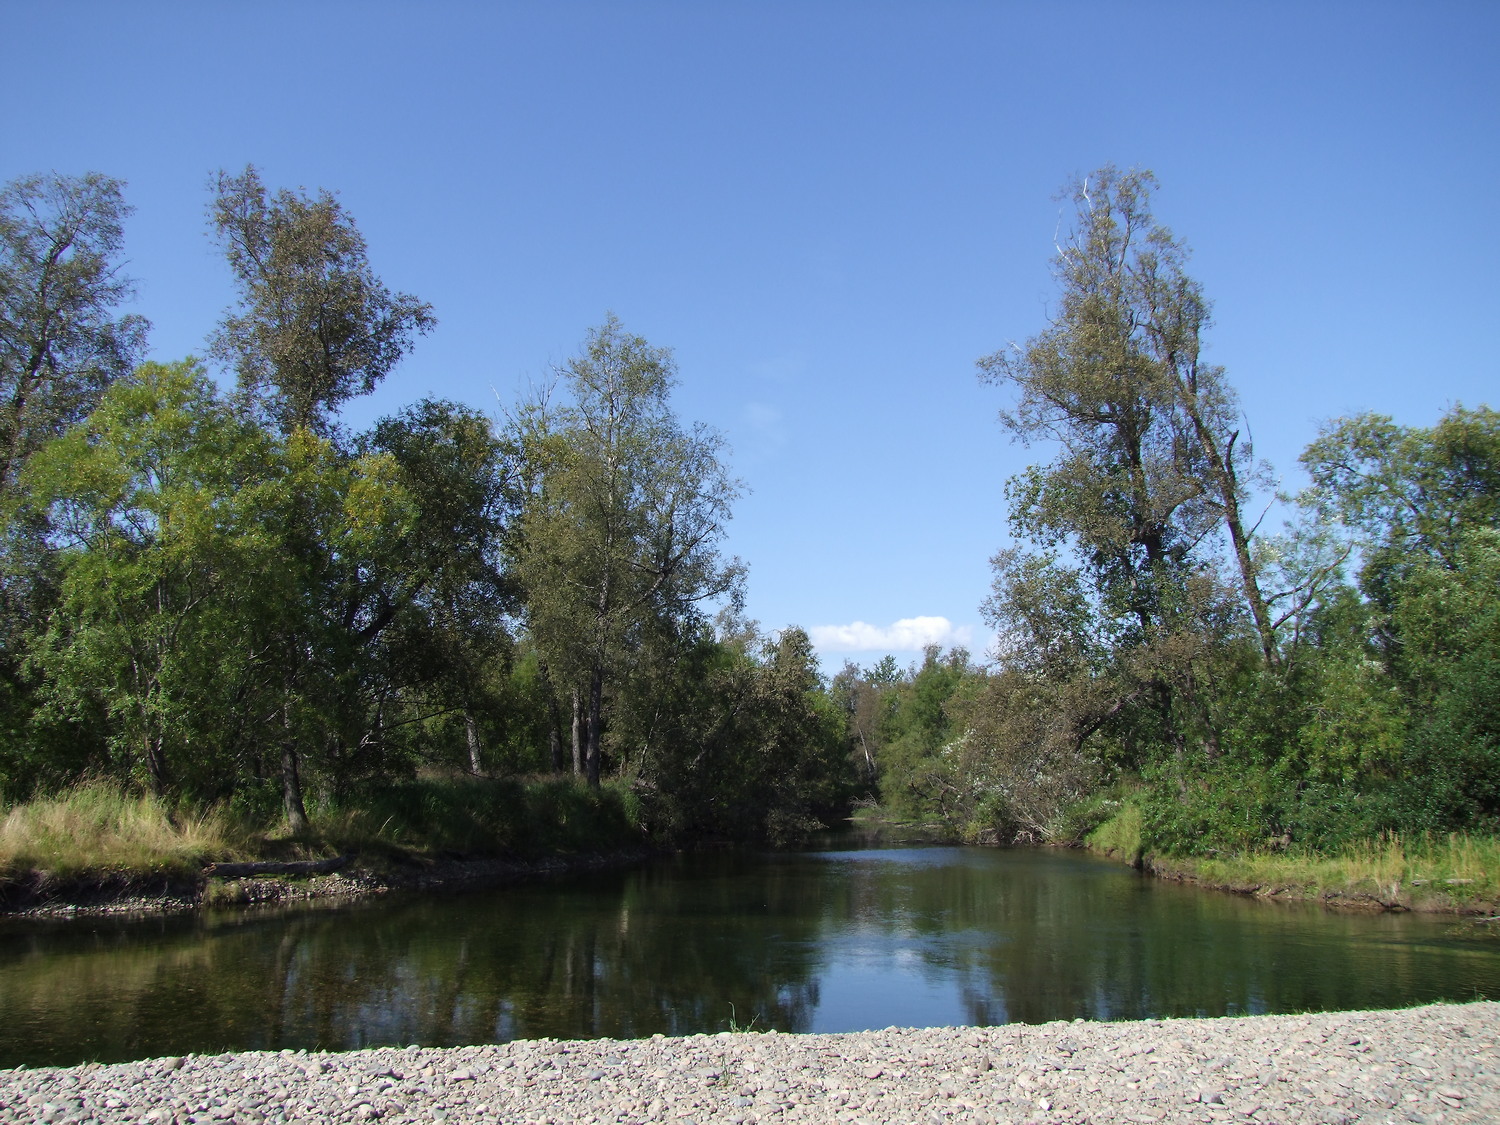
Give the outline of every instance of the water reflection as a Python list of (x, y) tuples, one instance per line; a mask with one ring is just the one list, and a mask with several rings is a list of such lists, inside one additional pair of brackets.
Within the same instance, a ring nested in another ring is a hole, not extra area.
[(723, 1030), (731, 1021), (798, 1031), (854, 1030), (871, 1027), (1351, 1008), (1500, 994), (1500, 942), (1446, 920), (1414, 916), (1348, 915), (1262, 903), (1154, 882), (1113, 864), (1069, 853), (914, 847), (762, 856), (715, 854), (675, 858), (639, 870), (472, 894), (257, 915), (235, 914), (130, 924), (104, 922), (0, 927), (0, 1065), (118, 1059), (233, 1048), (352, 1047), (391, 1043), (457, 1044), (525, 1037), (637, 1036)]

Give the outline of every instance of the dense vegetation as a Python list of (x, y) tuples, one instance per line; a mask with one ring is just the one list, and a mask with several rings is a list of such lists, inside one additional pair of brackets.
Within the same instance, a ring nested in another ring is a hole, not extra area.
[[(146, 324), (117, 310), (131, 292), (117, 264), (126, 205), (115, 180), (40, 176), (8, 184), (0, 201), (0, 501), (5, 521), (0, 553), (0, 797), (13, 804), (88, 782), (92, 808), (101, 782), (150, 795), (166, 810), (220, 808), (245, 825), (283, 824), (296, 837), (362, 809), (392, 810), (389, 821), (442, 846), (523, 846), (507, 817), (519, 798), (503, 777), (531, 778), (531, 803), (561, 791), (544, 778), (571, 771), (602, 796), (554, 819), (601, 807), (660, 837), (790, 837), (849, 804), (838, 719), (822, 693), (808, 637), (796, 628), (768, 638), (740, 619), (744, 568), (719, 550), (738, 484), (726, 470), (717, 433), (678, 422), (670, 407), (673, 358), (607, 319), (537, 399), (514, 404), (500, 423), (456, 403), (423, 400), (357, 434), (339, 425), (337, 407), (379, 384), (436, 320), (430, 306), (379, 281), (353, 220), (331, 195), (267, 190), (254, 170), (218, 177), (209, 214), (239, 299), (208, 339), (228, 391), (196, 360), (143, 363)], [(461, 840), (454, 823), (485, 825)]]
[(1500, 414), (1456, 406), (1429, 429), (1370, 414), (1331, 422), (1301, 458), (1312, 485), (1280, 503), (1297, 517), (1278, 535), (1261, 532), (1270, 487), (1225, 372), (1200, 358), (1211, 311), (1178, 240), (1151, 215), (1151, 175), (1106, 168), (1072, 187), (1077, 223), (1055, 257), (1055, 314), (1037, 335), (980, 361), (981, 376), (1010, 396), (1001, 424), (1042, 456), (1008, 485), (1013, 545), (997, 553), (986, 616), (1000, 637), (992, 664), (933, 648), (906, 670), (892, 658), (824, 678), (800, 628), (765, 637), (742, 616), (745, 567), (720, 549), (737, 492), (718, 434), (672, 413), (673, 357), (607, 318), (542, 395), (512, 404), (499, 422), (457, 403), (423, 400), (357, 434), (339, 424), (339, 405), (376, 387), (436, 322), (430, 306), (379, 281), (354, 221), (331, 195), (267, 190), (253, 169), (219, 177), (208, 209), (238, 300), (207, 338), (222, 383), (199, 361), (145, 362), (146, 322), (118, 312), (132, 290), (120, 273), (122, 185), (103, 176), (23, 178), (0, 195), (0, 798), (44, 810), (49, 793), (134, 793), (170, 821), (281, 827), (297, 838), (336, 822), (355, 837), (393, 824), (427, 848), (525, 850), (525, 836), (580, 843), (569, 822), (606, 837), (788, 839), (866, 799), (986, 842), (1079, 840), (1100, 826), (1156, 852), (1209, 855), (1343, 847), (1387, 833), (1494, 832), (1500, 813)]
[(1077, 839), (1113, 816), (1131, 825), (1140, 847), (1170, 855), (1337, 849), (1387, 833), (1494, 832), (1500, 813), (1500, 414), (1456, 405), (1431, 428), (1400, 426), (1388, 417), (1365, 415), (1331, 422), (1301, 457), (1312, 486), (1281, 501), (1297, 515), (1278, 536), (1259, 531), (1270, 469), (1255, 461), (1232, 386), (1200, 355), (1211, 306), (1185, 269), (1186, 249), (1150, 212), (1151, 175), (1107, 168), (1072, 187), (1077, 224), (1053, 261), (1059, 292), (1052, 319), (1037, 336), (981, 360), (982, 377), (1014, 396), (1000, 420), (1011, 435), (1048, 455), (1008, 483), (1014, 545), (993, 558), (994, 590), (984, 609), (1000, 640), (995, 664), (971, 668), (964, 653), (934, 653), (899, 684), (884, 669), (838, 677), (861, 745), (879, 765), (883, 800), (911, 814), (936, 818), (975, 837), (1020, 840)]

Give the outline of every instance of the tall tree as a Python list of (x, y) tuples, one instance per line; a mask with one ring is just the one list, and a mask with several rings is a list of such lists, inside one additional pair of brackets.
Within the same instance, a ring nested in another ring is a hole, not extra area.
[(124, 220), (129, 214), (120, 182), (98, 174), (73, 177), (52, 174), (23, 177), (0, 187), (0, 515), (0, 726), (20, 730), (32, 710), (37, 683), (23, 666), (28, 634), (55, 604), (58, 591), (57, 557), (49, 538), (45, 514), (21, 504), (17, 481), (26, 464), (46, 444), (93, 409), (107, 385), (127, 373), (144, 347), (147, 324), (143, 317), (119, 313), (134, 291), (120, 264)]
[(512, 646), (504, 621), (516, 608), (514, 587), (502, 557), (502, 537), (517, 500), (513, 452), (500, 440), (487, 416), (450, 402), (423, 400), (396, 416), (383, 420), (359, 441), (360, 449), (390, 454), (415, 511), (409, 532), (391, 546), (381, 571), (371, 573), (356, 591), (356, 600), (370, 601), (375, 610), (362, 632), (369, 642), (381, 644), (389, 658), (382, 690), (422, 698), (418, 712), (456, 713), (461, 719), (470, 768), (480, 773), (483, 757), (484, 712), (497, 710), (495, 693), (505, 686)]
[(1185, 273), (1187, 250), (1152, 214), (1149, 200), (1157, 181), (1148, 171), (1122, 172), (1108, 165), (1068, 189), (1078, 225), (1052, 261), (1061, 296), (1049, 327), (1022, 346), (1013, 345), (979, 361), (983, 379), (1017, 389), (1017, 405), (1000, 416), (1004, 425), (1020, 440), (1055, 439), (1063, 450), (1052, 466), (1035, 468), (1013, 483), (1013, 523), (1025, 536), (1046, 547), (1074, 538), (1106, 597), (1135, 618), (1144, 638), (1156, 633), (1172, 610), (1176, 587), (1203, 554), (1199, 545), (1218, 529), (1227, 533), (1242, 596), (1268, 667), (1278, 661), (1275, 631), (1244, 514), (1245, 478), (1257, 472), (1239, 420), (1237, 399), (1221, 368), (1204, 363), (1200, 352), (1211, 309), (1198, 283)]
[[(372, 390), (435, 322), (430, 306), (407, 294), (393, 294), (370, 269), (364, 240), (351, 218), (326, 190), (313, 197), (286, 189), (269, 194), (253, 166), (237, 176), (219, 173), (209, 215), (239, 291), (239, 308), (228, 312), (210, 341), (212, 354), (235, 369), (243, 399), (289, 437), (292, 449), (308, 451), (319, 465), (327, 451), (309, 438), (333, 433), (333, 411), (346, 400)], [(350, 628), (341, 645), (358, 647), (390, 620), (359, 597), (361, 575), (349, 556), (318, 536), (320, 515), (309, 498), (293, 511), (287, 549), (298, 557), (287, 561), (301, 573), (316, 576), (326, 602), (319, 617), (297, 614), (295, 621), (350, 619)], [(308, 826), (302, 796), (296, 714), (316, 710), (297, 697), (327, 679), (312, 674), (317, 646), (310, 637), (291, 637), (285, 643), (282, 769), (284, 804), (294, 832)], [(384, 621), (361, 620), (362, 612), (373, 612)], [(359, 607), (351, 620), (347, 608), (352, 604)]]
[(122, 222), (130, 213), (119, 181), (94, 173), (79, 177), (39, 175), (14, 180), (0, 190), (0, 494), (10, 489), (23, 464), (44, 443), (89, 413), (108, 383), (128, 372), (143, 348), (147, 322), (137, 315), (118, 315), (117, 308), (133, 295), (133, 283), (121, 273)]
[(313, 198), (286, 188), (270, 195), (253, 165), (237, 176), (218, 174), (210, 218), (239, 290), (240, 308), (227, 314), (211, 341), (212, 355), (235, 368), (242, 393), (287, 432), (298, 426), (326, 431), (331, 412), (348, 399), (370, 392), (411, 348), (416, 335), (429, 331), (436, 322), (430, 306), (411, 295), (391, 292), (370, 269), (364, 240), (349, 215), (329, 192), (321, 191)]
[(737, 598), (743, 568), (717, 551), (739, 487), (720, 459), (723, 439), (703, 425), (682, 428), (667, 403), (677, 376), (670, 352), (626, 332), (613, 316), (589, 334), (583, 350), (561, 372), (569, 397), (563, 407), (534, 403), (517, 419), (517, 441), (532, 463), (532, 490), (518, 524), (515, 547), (531, 632), (554, 680), (575, 687), (581, 712), (584, 766), (590, 784), (598, 786), (606, 696), (645, 630), (690, 619), (716, 598)]

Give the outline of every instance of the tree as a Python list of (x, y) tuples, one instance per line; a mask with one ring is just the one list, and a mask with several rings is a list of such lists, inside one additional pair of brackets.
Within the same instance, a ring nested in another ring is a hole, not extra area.
[(79, 177), (37, 175), (14, 180), (0, 190), (0, 495), (10, 490), (23, 464), (46, 442), (89, 413), (108, 384), (128, 372), (143, 348), (147, 322), (136, 315), (117, 316), (115, 309), (133, 295), (133, 283), (121, 274), (118, 259), (123, 239), (122, 223), (132, 210), (123, 202), (121, 182), (95, 173)]
[(233, 727), (221, 688), (239, 678), (228, 666), (253, 656), (252, 615), (264, 614), (278, 568), (275, 538), (267, 534), (264, 490), (272, 472), (274, 449), (266, 434), (220, 403), (202, 368), (189, 361), (168, 365), (149, 363), (110, 387), (85, 426), (76, 427), (36, 455), (22, 477), (35, 502), (52, 513), (65, 567), (59, 601), (35, 655), (48, 672), (50, 704), (66, 717), (103, 712), (114, 757), (127, 772), (139, 772), (157, 795), (167, 793), (197, 747), (193, 768), (201, 781), (222, 759), (222, 736)]
[(1202, 335), (1210, 323), (1210, 307), (1197, 282), (1185, 275), (1186, 249), (1152, 217), (1149, 198), (1157, 183), (1149, 172), (1121, 172), (1109, 165), (1070, 188), (1079, 226), (1054, 257), (1054, 272), (1062, 291), (1051, 325), (1022, 347), (1012, 346), (979, 361), (983, 379), (1017, 389), (1018, 405), (1000, 418), (1019, 440), (1055, 439), (1063, 449), (1054, 465), (1030, 470), (1011, 484), (1012, 522), (1020, 534), (1047, 548), (1069, 538), (1077, 543), (1106, 602), (1136, 619), (1143, 641), (1167, 626), (1184, 576), (1200, 564), (1202, 542), (1218, 528), (1228, 533), (1245, 607), (1253, 622), (1267, 667), (1278, 663), (1276, 637), (1243, 512), (1246, 495), (1243, 476), (1256, 471), (1238, 419), (1237, 400), (1221, 368), (1201, 362)]
[[(1157, 183), (1151, 173), (1104, 168), (1068, 188), (1077, 224), (1052, 261), (1061, 293), (1050, 323), (1039, 335), (980, 360), (981, 378), (1016, 390), (1016, 405), (1000, 414), (1003, 425), (1022, 442), (1046, 440), (1059, 446), (1054, 461), (1028, 469), (1007, 484), (1012, 532), (1035, 552), (1005, 551), (995, 559), (995, 593), (985, 610), (1003, 638), (1004, 669), (1049, 679), (1070, 711), (1046, 739), (1074, 749), (1128, 712), (1148, 710), (1127, 740), (1139, 746), (1166, 739), (1180, 764), (1195, 745), (1212, 761), (1222, 752), (1219, 679), (1235, 666), (1243, 638), (1255, 638), (1263, 671), (1278, 673), (1284, 661), (1270, 599), (1261, 591), (1265, 558), (1243, 513), (1257, 468), (1239, 422), (1236, 398), (1221, 368), (1203, 362), (1201, 352), (1211, 312), (1199, 285), (1185, 273), (1187, 250), (1152, 214), (1149, 201)], [(1028, 697), (998, 679), (994, 690), (1017, 702)], [(988, 729), (997, 732), (1022, 728), (989, 716)]]
[(318, 431), (327, 430), (330, 412), (352, 397), (370, 392), (411, 348), (414, 336), (429, 331), (436, 322), (430, 306), (410, 295), (390, 292), (369, 267), (364, 239), (336, 199), (324, 190), (314, 198), (285, 189), (270, 196), (252, 165), (239, 175), (218, 174), (210, 217), (240, 293), (240, 310), (227, 314), (211, 341), (212, 355), (233, 367), (246, 400), (263, 408), (285, 433), (300, 425)]
[(19, 727), (27, 721), (36, 684), (22, 669), (27, 633), (56, 603), (58, 575), (44, 514), (19, 504), (16, 482), (23, 468), (39, 449), (93, 409), (105, 387), (128, 372), (144, 346), (147, 322), (139, 316), (119, 314), (118, 307), (132, 296), (133, 285), (121, 272), (122, 223), (131, 210), (123, 201), (120, 182), (98, 174), (73, 177), (51, 174), (23, 177), (0, 187), (0, 717), (0, 725)]
[[(310, 439), (332, 433), (332, 412), (346, 400), (372, 390), (435, 321), (430, 306), (407, 294), (392, 294), (369, 267), (364, 239), (337, 201), (326, 190), (314, 198), (285, 189), (270, 196), (253, 166), (237, 176), (219, 173), (209, 214), (239, 291), (239, 309), (226, 314), (210, 343), (212, 354), (235, 369), (244, 402), (272, 422), (289, 440), (289, 452), (309, 455), (308, 468), (331, 468), (325, 457), (340, 455)], [(335, 648), (350, 656), (390, 622), (387, 608), (370, 606), (360, 594), (360, 572), (333, 542), (319, 538), (319, 522), (326, 517), (309, 497), (293, 507), (287, 541), (293, 567), (313, 581), (327, 602), (289, 620), (305, 623), (343, 620), (350, 625)], [(318, 710), (293, 702), (320, 681), (312, 672), (320, 646), (312, 636), (284, 638), (281, 772), (285, 807), (294, 833), (308, 826), (301, 793), (299, 740), (293, 714)], [(339, 676), (346, 681), (352, 673), (345, 666)]]
[(703, 628), (671, 665), (652, 659), (637, 671), (647, 679), (617, 710), (615, 731), (635, 736), (634, 782), (654, 831), (665, 838), (706, 837), (787, 842), (847, 814), (853, 781), (844, 715), (824, 689), (806, 631), (792, 627), (769, 639), (742, 635), (730, 640), (716, 639)]
[(512, 546), (525, 595), (527, 625), (553, 679), (574, 691), (575, 723), (581, 720), (584, 765), (590, 785), (598, 786), (607, 692), (619, 680), (644, 631), (664, 629), (683, 638), (693, 635), (689, 625), (714, 599), (737, 599), (743, 570), (737, 560), (723, 561), (717, 551), (739, 487), (720, 460), (723, 438), (703, 425), (682, 428), (667, 403), (677, 376), (670, 352), (627, 333), (612, 316), (589, 334), (583, 349), (561, 372), (569, 397), (564, 407), (535, 401), (515, 419), (516, 442), (529, 462), (530, 490)]
[(882, 800), (908, 816), (952, 817), (960, 813), (957, 800), (960, 790), (949, 748), (956, 732), (949, 709), (956, 696), (974, 676), (967, 650), (956, 646), (944, 656), (939, 645), (927, 645), (920, 665), (914, 665), (894, 690), (894, 697), (881, 719), (882, 755), (879, 766)]
[(496, 691), (503, 691), (512, 648), (504, 618), (516, 609), (514, 584), (502, 558), (502, 538), (518, 499), (514, 478), (514, 452), (499, 439), (489, 419), (477, 411), (449, 402), (424, 400), (391, 418), (383, 419), (357, 443), (365, 452), (390, 454), (398, 468), (401, 484), (413, 504), (414, 516), (409, 532), (390, 548), (379, 570), (366, 575), (350, 594), (375, 606), (361, 636), (384, 647), (387, 657), (382, 688), (393, 700), (401, 691), (415, 691), (425, 699), (419, 710), (460, 714), (470, 769), (482, 772), (482, 711), (494, 709)]
[(1500, 713), (1495, 706), (1500, 670), (1500, 414), (1484, 406), (1470, 410), (1459, 405), (1430, 427), (1401, 427), (1385, 416), (1366, 414), (1338, 421), (1309, 446), (1302, 459), (1313, 481), (1303, 502), (1347, 533), (1361, 554), (1360, 587), (1367, 599), (1354, 618), (1362, 628), (1340, 663), (1326, 658), (1317, 725), (1304, 741), (1351, 774), (1403, 776), (1405, 813), (1410, 826), (1438, 830), (1486, 826), (1500, 816)]
[(1450, 569), (1458, 568), (1465, 533), (1476, 527), (1500, 527), (1500, 413), (1483, 406), (1470, 411), (1458, 404), (1432, 428), (1398, 426), (1387, 416), (1365, 413), (1329, 426), (1300, 458), (1314, 483), (1303, 500), (1327, 519), (1347, 527), (1363, 552), (1362, 582), (1369, 596), (1389, 610), (1393, 591), (1410, 569), (1429, 563)]

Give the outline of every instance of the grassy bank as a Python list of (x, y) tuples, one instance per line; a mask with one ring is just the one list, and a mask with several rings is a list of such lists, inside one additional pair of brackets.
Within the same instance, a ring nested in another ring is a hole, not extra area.
[(499, 779), (432, 777), (385, 784), (342, 803), (332, 802), (310, 808), (311, 832), (293, 838), (277, 824), (254, 823), (223, 808), (174, 807), (154, 797), (129, 793), (110, 783), (88, 782), (63, 793), (11, 807), (0, 814), (0, 884), (42, 878), (56, 882), (108, 875), (194, 877), (209, 863), (312, 859), (351, 854), (375, 863), (407, 858), (477, 856), (525, 859), (637, 847), (643, 842), (635, 800), (626, 788), (607, 785), (596, 791), (571, 778)]
[(1113, 815), (1084, 839), (1090, 849), (1146, 868), (1160, 876), (1193, 882), (1204, 886), (1270, 897), (1321, 900), (1329, 903), (1439, 912), (1492, 913), (1500, 906), (1500, 838), (1462, 834), (1409, 837), (1389, 834), (1326, 854), (1291, 849), (1212, 856), (1176, 856), (1151, 853), (1142, 845), (1140, 809), (1126, 800)]

